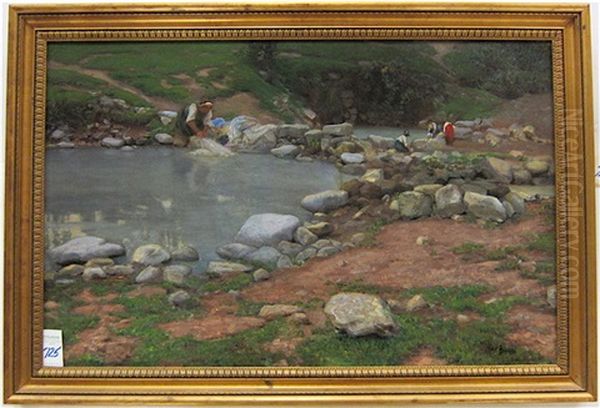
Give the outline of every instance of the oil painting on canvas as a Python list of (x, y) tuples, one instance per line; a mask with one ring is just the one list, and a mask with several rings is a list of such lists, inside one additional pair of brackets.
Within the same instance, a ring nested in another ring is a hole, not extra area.
[(153, 41), (145, 42), (50, 42), (47, 53), (44, 328), (63, 330), (66, 366), (352, 366), (532, 364), (556, 362), (555, 228), (551, 49), (550, 42), (432, 41)]

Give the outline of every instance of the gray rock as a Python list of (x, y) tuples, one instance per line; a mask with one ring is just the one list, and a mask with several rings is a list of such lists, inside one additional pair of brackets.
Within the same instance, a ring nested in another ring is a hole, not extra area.
[(455, 215), (464, 213), (466, 209), (462, 198), (463, 194), (458, 186), (451, 184), (449, 184), (437, 190), (435, 194), (435, 214), (443, 218), (449, 218)]
[(149, 282), (155, 283), (160, 281), (162, 277), (162, 273), (160, 268), (155, 266), (149, 266), (144, 269), (136, 276), (135, 281), (137, 283), (151, 283)]
[(178, 290), (178, 291), (171, 293), (168, 297), (168, 302), (172, 305), (176, 307), (180, 307), (185, 305), (191, 298), (190, 294), (187, 292), (183, 290)]
[(534, 159), (534, 160), (527, 161), (525, 165), (525, 169), (530, 172), (533, 176), (537, 176), (542, 175), (547, 173), (550, 168), (550, 164), (546, 161)]
[(294, 241), (304, 246), (310, 245), (318, 240), (318, 236), (305, 227), (298, 227), (294, 233)]
[(473, 132), (471, 128), (465, 127), (461, 127), (457, 126), (455, 129), (455, 135), (456, 139), (463, 140), (471, 138), (473, 136)]
[(359, 164), (364, 162), (365, 158), (363, 154), (361, 153), (342, 153), (341, 157), (340, 157), (343, 163), (346, 164)]
[(304, 197), (301, 202), (302, 207), (312, 212), (328, 212), (343, 206), (347, 204), (348, 200), (348, 192), (341, 190), (329, 190), (318, 193), (309, 195)]
[(119, 150), (125, 152), (131, 152), (135, 150), (134, 147), (130, 146), (124, 146), (119, 149)]
[(302, 124), (281, 124), (277, 129), (276, 133), (278, 138), (281, 138), (293, 140), (300, 140), (304, 137), (305, 133), (309, 132), (310, 130), (309, 126)]
[(299, 253), (298, 254), (295, 259), (296, 262), (301, 264), (305, 262), (316, 255), (318, 250), (312, 247), (308, 247)]
[(270, 152), (275, 156), (282, 159), (293, 158), (295, 158), (301, 151), (300, 147), (293, 145), (284, 145), (273, 149), (272, 148)]
[(252, 252), (245, 256), (245, 260), (254, 264), (271, 269), (275, 267), (281, 255), (281, 253), (274, 248), (268, 246), (264, 246), (255, 251)]
[(488, 190), (487, 189), (487, 188), (479, 184), (468, 183), (464, 183), (459, 187), (465, 192), (474, 192), (479, 194), (486, 195)]
[(154, 139), (159, 143), (165, 145), (172, 145), (174, 141), (174, 137), (166, 133), (158, 133), (154, 135)]
[(455, 124), (456, 127), (473, 128), (477, 126), (478, 124), (478, 122), (470, 120), (459, 120), (461, 121), (456, 121)]
[(315, 139), (319, 140), (323, 138), (325, 134), (322, 130), (317, 129), (313, 129), (306, 132), (305, 131), (304, 138), (307, 140), (315, 140)]
[(191, 274), (192, 270), (191, 266), (185, 265), (181, 265), (175, 264), (177, 265), (170, 265), (165, 267), (163, 271), (163, 278), (165, 281), (177, 284), (183, 284), (186, 278)]
[(464, 201), (467, 206), (467, 211), (477, 217), (486, 220), (498, 222), (502, 222), (506, 220), (507, 215), (504, 207), (500, 201), (495, 197), (469, 192), (464, 194)]
[(277, 131), (277, 125), (271, 124), (255, 126), (248, 129), (244, 130), (242, 140), (242, 149), (246, 151), (266, 153), (275, 147), (277, 142), (276, 129)]
[(87, 281), (91, 280), (102, 279), (106, 278), (107, 276), (106, 272), (100, 267), (88, 267), (90, 268), (85, 268), (84, 272), (83, 270), (82, 278)]
[(414, 191), (421, 193), (427, 194), (431, 196), (435, 195), (437, 191), (443, 187), (443, 185), (439, 184), (422, 184), (424, 185), (419, 185), (414, 187)]
[(366, 138), (375, 148), (385, 150), (394, 148), (394, 139), (391, 138), (374, 135), (370, 135)]
[(367, 234), (363, 233), (355, 233), (351, 238), (350, 242), (354, 245), (356, 246), (360, 246), (362, 245), (366, 242), (368, 238)]
[(331, 223), (320, 221), (322, 222), (311, 223), (307, 223), (303, 226), (318, 237), (322, 237), (330, 234), (334, 231), (334, 227)]
[(59, 264), (63, 265), (71, 263), (82, 263), (94, 258), (105, 257), (115, 257), (125, 254), (125, 248), (121, 245), (113, 243), (109, 243), (105, 240), (101, 238), (92, 236), (86, 236), (73, 239), (49, 251), (50, 256)]
[(72, 264), (61, 268), (58, 272), (57, 276), (73, 277), (77, 277), (82, 275), (84, 271), (84, 266), (77, 264)]
[(278, 244), (277, 248), (279, 252), (283, 254), (293, 258), (294, 257), (303, 250), (303, 246), (299, 244), (287, 241), (282, 241)]
[(256, 248), (254, 247), (239, 243), (230, 243), (232, 244), (227, 244), (220, 247), (216, 250), (217, 254), (221, 257), (225, 259), (235, 260), (244, 259), (247, 255), (256, 250)]
[(92, 258), (85, 263), (85, 267), (101, 267), (110, 266), (114, 265), (114, 261), (110, 258)]
[(325, 134), (336, 136), (350, 136), (353, 132), (353, 128), (352, 124), (344, 122), (346, 123), (329, 125), (323, 126), (322, 131)]
[(199, 260), (199, 255), (197, 251), (193, 248), (189, 246), (184, 246), (186, 247), (179, 248), (172, 252), (171, 259), (174, 261), (191, 262)]
[(366, 166), (363, 164), (347, 164), (343, 166), (339, 169), (341, 173), (354, 176), (360, 176), (364, 174), (366, 170)]
[(514, 169), (513, 172), (514, 184), (522, 185), (526, 185), (531, 184), (532, 179), (532, 175), (531, 174), (528, 170), (522, 169)]
[(261, 268), (257, 270), (252, 273), (253, 279), (256, 282), (264, 281), (269, 279), (271, 275), (267, 270)]
[(377, 335), (381, 337), (388, 337), (394, 334), (398, 329), (388, 305), (379, 297), (372, 295), (360, 293), (339, 293), (330, 298), (325, 306), (324, 311), (336, 329), (344, 332), (353, 337), (372, 335)]
[(277, 318), (282, 317), (288, 316), (303, 311), (300, 307), (294, 305), (282, 304), (274, 304), (272, 305), (267, 305), (263, 306), (259, 312), (258, 317), (263, 318), (267, 320), (273, 320)]
[(510, 192), (504, 196), (504, 200), (505, 200), (510, 203), (512, 207), (517, 215), (521, 215), (525, 213), (525, 202), (523, 198), (518, 194), (514, 192)]
[(293, 263), (290, 257), (286, 255), (282, 255), (278, 260), (276, 265), (278, 269), (288, 268), (293, 266)]
[(406, 302), (406, 304), (405, 308), (407, 312), (412, 312), (417, 311), (423, 309), (428, 306), (427, 302), (425, 300), (422, 295), (419, 294), (414, 296)]
[(300, 225), (300, 221), (296, 216), (267, 213), (254, 215), (248, 218), (236, 236), (235, 241), (244, 244), (256, 247), (275, 245), (282, 241), (291, 241), (295, 230)]
[(112, 137), (106, 137), (101, 140), (101, 145), (105, 147), (116, 148), (122, 147), (123, 146), (125, 142), (121, 139), (116, 138)]
[(510, 183), (512, 181), (513, 177), (512, 167), (510, 163), (504, 160), (493, 157), (486, 157), (482, 162), (481, 167), (483, 174), (489, 179), (501, 181), (506, 183)]
[(134, 268), (130, 265), (114, 265), (112, 266), (103, 267), (108, 276), (130, 276), (134, 274), (135, 272)]
[(65, 149), (71, 149), (75, 147), (75, 144), (72, 142), (64, 141), (57, 143), (57, 147)]
[(365, 173), (360, 179), (361, 181), (366, 182), (372, 183), (378, 185), (384, 180), (384, 177), (383, 170), (378, 168), (376, 169), (368, 169)]
[(144, 265), (158, 265), (168, 261), (171, 259), (171, 255), (162, 246), (155, 244), (149, 244), (138, 247), (134, 252), (132, 256), (132, 262), (138, 263)]
[(327, 246), (318, 250), (316, 257), (328, 257), (336, 254), (340, 252), (340, 249), (334, 246)]
[(220, 277), (230, 273), (250, 272), (253, 268), (244, 264), (237, 263), (224, 261), (211, 261), (208, 265), (206, 270), (206, 274), (211, 277)]
[(64, 131), (60, 129), (56, 129), (50, 134), (49, 139), (55, 142), (56, 142), (61, 140), (67, 136), (65, 131)]
[(430, 216), (432, 212), (432, 208), (433, 200), (431, 196), (421, 193), (412, 191), (408, 191), (399, 194), (397, 199), (391, 202), (390, 209), (397, 210), (402, 218), (413, 219)]
[(516, 213), (513, 207), (510, 202), (506, 201), (507, 200), (502, 200), (501, 202), (505, 209), (507, 218), (509, 218), (513, 217)]

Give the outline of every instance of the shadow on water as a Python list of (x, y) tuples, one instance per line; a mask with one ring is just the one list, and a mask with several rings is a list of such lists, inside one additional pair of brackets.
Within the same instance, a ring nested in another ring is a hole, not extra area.
[(215, 250), (218, 246), (231, 242), (244, 221), (253, 214), (269, 212), (291, 214), (307, 219), (311, 215), (298, 204), (305, 195), (337, 187), (342, 179), (332, 164), (320, 162), (302, 162), (278, 159), (269, 154), (241, 154), (228, 158), (190, 158), (185, 150), (166, 148), (144, 148), (129, 152), (99, 148), (69, 150), (48, 150), (46, 157), (46, 247), (51, 248), (77, 236), (93, 235), (124, 244), (130, 253), (137, 246), (148, 243), (157, 243), (172, 249), (182, 245), (190, 245), (198, 250), (205, 262), (216, 258)]

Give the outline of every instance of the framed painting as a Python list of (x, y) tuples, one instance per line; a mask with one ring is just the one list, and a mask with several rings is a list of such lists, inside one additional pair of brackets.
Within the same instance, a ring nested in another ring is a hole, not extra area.
[(586, 5), (414, 4), (364, 2), (351, 4), (121, 5), (14, 6), (10, 8), (6, 188), (4, 401), (11, 403), (83, 403), (328, 404), (485, 401), (588, 401), (596, 399), (596, 337), (593, 133), (589, 17)]

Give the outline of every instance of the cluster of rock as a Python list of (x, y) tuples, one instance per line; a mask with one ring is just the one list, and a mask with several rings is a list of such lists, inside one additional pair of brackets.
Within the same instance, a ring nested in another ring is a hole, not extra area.
[(552, 142), (548, 139), (545, 139), (537, 135), (535, 129), (532, 125), (521, 125), (516, 123), (507, 128), (499, 128), (493, 127), (493, 122), (488, 119), (478, 119), (474, 120), (469, 120), (457, 121), (455, 124), (455, 138), (462, 140), (469, 140), (495, 147), (509, 140), (527, 142), (531, 141), (533, 142), (546, 144)]
[(48, 145), (63, 148), (72, 148), (76, 146), (99, 146), (116, 149), (131, 150), (135, 147), (153, 144), (173, 144), (173, 137), (165, 133), (159, 133), (155, 135), (150, 135), (145, 132), (137, 133), (130, 132), (131, 124), (136, 122), (141, 126), (156, 117), (164, 126), (169, 124), (177, 117), (177, 112), (169, 111), (161, 111), (157, 113), (153, 108), (129, 105), (125, 100), (105, 95), (101, 95), (88, 104), (87, 109), (91, 112), (95, 112), (95, 116), (104, 119), (87, 125), (84, 130), (75, 132), (68, 124), (61, 124), (49, 128), (47, 134)]
[[(319, 221), (319, 214), (313, 221), (302, 223), (296, 216), (270, 213), (252, 215), (248, 218), (236, 235), (234, 242), (222, 246), (217, 249), (217, 254), (226, 261), (216, 261), (210, 262), (206, 271), (208, 276), (219, 277), (232, 272), (242, 272), (253, 273), (255, 281), (269, 279), (268, 271), (302, 264), (312, 257), (326, 257), (337, 253), (344, 249), (344, 245), (338, 241), (325, 238), (333, 232), (333, 227), (329, 222)], [(316, 205), (314, 200), (309, 196), (305, 199), (308, 206)], [(325, 200), (320, 208), (332, 208), (330, 203)]]
[[(56, 263), (62, 266), (54, 275), (47, 276), (54, 284), (65, 285), (74, 283), (76, 279), (82, 279), (86, 281), (106, 279), (112, 277), (127, 278), (138, 284), (166, 281), (180, 286), (192, 272), (192, 267), (188, 264), (199, 260), (198, 252), (193, 248), (186, 245), (170, 252), (161, 246), (156, 244), (142, 245), (133, 251), (130, 262), (119, 264), (115, 263), (115, 258), (123, 257), (127, 252), (121, 244), (106, 242), (103, 238), (89, 236), (75, 238), (50, 250), (49, 254)], [(188, 293), (181, 289), (169, 295), (169, 301), (176, 306), (180, 306), (191, 297)]]

